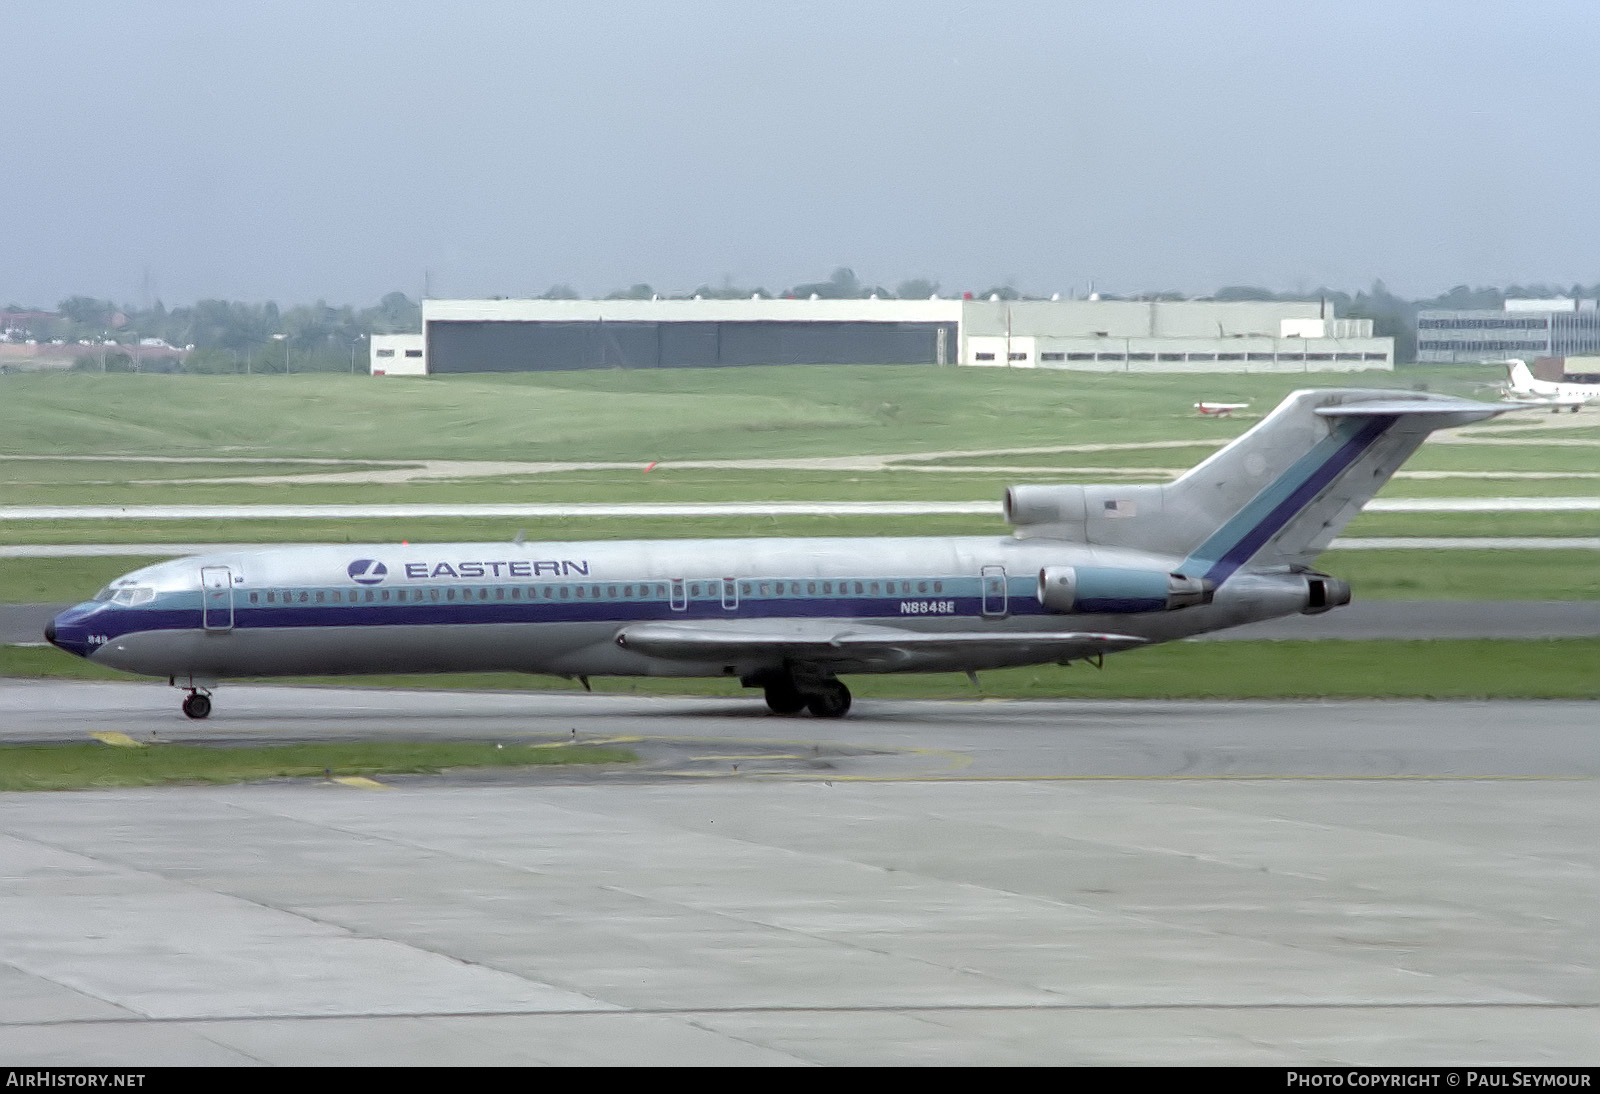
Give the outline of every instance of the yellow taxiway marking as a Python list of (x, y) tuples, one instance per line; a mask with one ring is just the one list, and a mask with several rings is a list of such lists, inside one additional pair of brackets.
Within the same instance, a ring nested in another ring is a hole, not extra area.
[(706, 771), (682, 770), (664, 771), (653, 773), (665, 777), (671, 777), (701, 779), (734, 778), (751, 775), (779, 774), (775, 772), (764, 772), (758, 771), (742, 773), (728, 770)]
[(646, 738), (636, 735), (597, 738), (579, 737), (546, 742), (529, 743), (526, 747), (531, 748), (555, 748), (581, 746), (594, 746), (642, 742)]
[(755, 761), (789, 759), (801, 759), (810, 758), (809, 754), (786, 754), (771, 753), (767, 754), (739, 755), (708, 755), (689, 758), (691, 762), (724, 761)]
[(147, 747), (143, 742), (138, 741), (123, 733), (114, 731), (92, 732), (91, 737), (105, 744), (113, 746), (138, 748)]
[(381, 789), (386, 790), (391, 788), (386, 785), (366, 777), (356, 776), (334, 777), (333, 781), (340, 784), (361, 789)]

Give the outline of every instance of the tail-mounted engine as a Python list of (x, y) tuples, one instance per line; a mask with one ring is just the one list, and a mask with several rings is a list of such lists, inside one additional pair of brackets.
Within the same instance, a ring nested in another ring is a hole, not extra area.
[(1307, 573), (1307, 605), (1300, 614), (1320, 614), (1333, 608), (1349, 604), (1352, 598), (1351, 589), (1347, 582), (1322, 573)]
[(1212, 603), (1215, 586), (1209, 581), (1176, 573), (1122, 568), (1070, 567), (1048, 567), (1040, 571), (1037, 592), (1038, 599), (1047, 610), (1060, 613), (1129, 613), (1167, 611)]

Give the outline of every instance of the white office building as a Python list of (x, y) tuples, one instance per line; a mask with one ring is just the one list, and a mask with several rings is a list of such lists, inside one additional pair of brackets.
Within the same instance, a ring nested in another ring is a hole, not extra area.
[(1423, 310), (1417, 314), (1417, 359), (1419, 363), (1469, 363), (1508, 358), (1565, 357), (1600, 353), (1600, 310), (1596, 301), (1567, 298), (1521, 299), (1506, 299), (1502, 310)]
[(371, 375), (427, 375), (427, 365), (424, 334), (401, 334), (375, 335), (370, 337), (369, 355)]

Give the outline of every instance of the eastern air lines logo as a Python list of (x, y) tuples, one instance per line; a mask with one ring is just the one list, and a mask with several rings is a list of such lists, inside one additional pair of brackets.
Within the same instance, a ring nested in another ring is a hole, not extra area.
[(381, 583), (387, 575), (387, 568), (383, 562), (369, 559), (360, 559), (352, 562), (347, 568), (347, 573), (355, 582), (365, 585), (375, 585)]

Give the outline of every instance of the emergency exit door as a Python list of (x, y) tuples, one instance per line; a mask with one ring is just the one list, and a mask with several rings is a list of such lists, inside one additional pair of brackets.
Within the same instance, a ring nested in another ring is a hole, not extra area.
[(995, 565), (987, 565), (982, 568), (981, 576), (982, 594), (982, 614), (986, 617), (999, 617), (1008, 614), (1006, 574), (1003, 566)]

